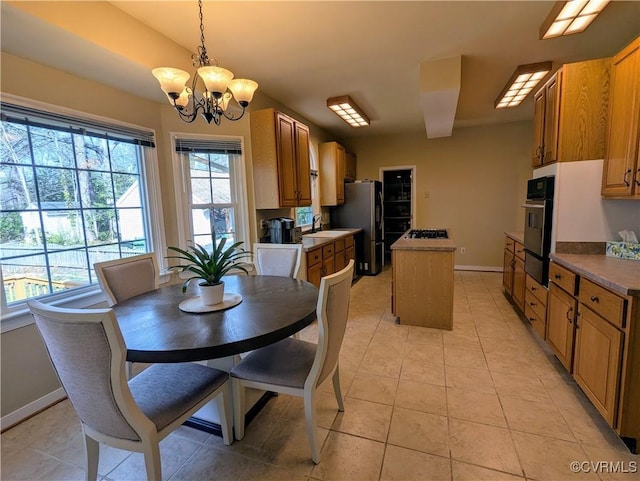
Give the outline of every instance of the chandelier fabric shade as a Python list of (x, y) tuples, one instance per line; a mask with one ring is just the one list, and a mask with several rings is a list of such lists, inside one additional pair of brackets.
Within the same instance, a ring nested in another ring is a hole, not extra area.
[[(257, 82), (247, 79), (234, 79), (234, 74), (229, 70), (218, 66), (216, 60), (211, 61), (208, 56), (205, 44), (202, 8), (202, 0), (198, 0), (201, 36), (201, 44), (198, 48), (198, 54), (192, 54), (192, 65), (197, 68), (197, 75), (194, 75), (190, 87), (186, 85), (191, 76), (188, 72), (180, 69), (168, 67), (153, 68), (152, 73), (159, 82), (162, 89), (182, 120), (189, 123), (193, 122), (200, 112), (208, 123), (219, 125), (223, 117), (232, 121), (238, 120), (244, 116), (245, 111), (258, 87)], [(197, 87), (199, 82), (205, 86), (200, 96)], [(238, 106), (231, 106), (231, 98), (234, 98)]]

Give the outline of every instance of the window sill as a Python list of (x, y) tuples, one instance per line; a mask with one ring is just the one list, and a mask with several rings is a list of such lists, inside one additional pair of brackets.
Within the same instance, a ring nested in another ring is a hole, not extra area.
[[(97, 285), (93, 285), (82, 290), (73, 295), (65, 296), (61, 298), (45, 298), (39, 299), (43, 302), (58, 307), (78, 309), (108, 307), (106, 303), (106, 299), (102, 291)], [(35, 323), (26, 304), (8, 313), (2, 313), (2, 321), (0, 325), (0, 333), (5, 333)], [(170, 281), (172, 272), (168, 270), (160, 271), (160, 285)]]
[[(85, 290), (72, 296), (65, 297), (62, 299), (47, 302), (47, 298), (42, 301), (58, 307), (81, 309), (92, 307), (102, 303), (106, 304), (104, 295), (97, 285), (92, 288)], [(25, 302), (24, 306), (7, 314), (2, 313), (2, 322), (0, 325), (0, 333), (5, 333), (35, 323)]]

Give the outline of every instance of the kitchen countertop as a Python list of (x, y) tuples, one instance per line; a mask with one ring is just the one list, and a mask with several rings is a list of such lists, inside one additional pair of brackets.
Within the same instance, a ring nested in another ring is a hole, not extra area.
[(344, 231), (344, 235), (335, 237), (309, 237), (304, 234), (302, 235), (302, 239), (303, 251), (307, 252), (315, 248), (332, 243), (336, 240), (352, 235), (357, 234), (363, 230), (360, 228), (336, 228), (334, 229), (326, 229), (332, 231)]
[(550, 259), (578, 274), (583, 277), (610, 289), (613, 291), (623, 295), (640, 296), (640, 261), (624, 259), (601, 255), (563, 254), (551, 253)]
[(391, 245), (392, 250), (400, 249), (401, 250), (417, 250), (440, 251), (455, 251), (457, 248), (451, 234), (451, 230), (446, 228), (448, 237), (447, 239), (413, 239), (405, 237), (409, 231), (405, 232), (398, 240)]
[(524, 232), (518, 231), (520, 232), (505, 232), (506, 236), (507, 236), (522, 244), (524, 244)]

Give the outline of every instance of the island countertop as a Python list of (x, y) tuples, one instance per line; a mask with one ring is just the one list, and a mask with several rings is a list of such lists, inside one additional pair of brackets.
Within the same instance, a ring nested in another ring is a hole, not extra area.
[(446, 229), (448, 238), (444, 239), (433, 238), (433, 239), (425, 238), (427, 239), (416, 239), (408, 237), (408, 231), (403, 234), (395, 243), (391, 245), (391, 250), (420, 250), (443, 251), (454, 251), (457, 249), (450, 229)]

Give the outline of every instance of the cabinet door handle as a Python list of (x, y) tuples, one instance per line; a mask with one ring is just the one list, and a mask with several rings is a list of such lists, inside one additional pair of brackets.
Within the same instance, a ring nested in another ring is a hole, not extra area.
[(535, 302), (531, 301), (530, 300), (529, 304), (532, 308), (533, 307), (537, 304)]
[(636, 172), (634, 177), (636, 185), (636, 186), (640, 186), (640, 181), (639, 177), (640, 173), (640, 167)]
[(580, 327), (578, 323), (578, 319), (581, 315), (581, 313), (582, 312), (578, 311), (575, 318), (575, 325), (576, 329), (579, 329)]
[(623, 177), (624, 184), (628, 187), (630, 186), (630, 182), (627, 180), (627, 176), (632, 173), (632, 170), (630, 169), (628, 169), (625, 173)]
[(556, 274), (555, 273), (554, 278), (558, 280), (561, 279), (562, 276), (560, 274)]
[(591, 296), (590, 298), (591, 302), (598, 303), (599, 303), (599, 298), (596, 296)]
[[(573, 317), (572, 313), (573, 311), (573, 307), (569, 307), (569, 308), (566, 314), (566, 317), (570, 324), (573, 322)], [(577, 327), (577, 322), (576, 325)]]
[(537, 289), (535, 286), (532, 286), (531, 289), (531, 291), (535, 292)]
[(534, 322), (537, 320), (533, 317), (530, 317), (528, 318), (530, 322)]

